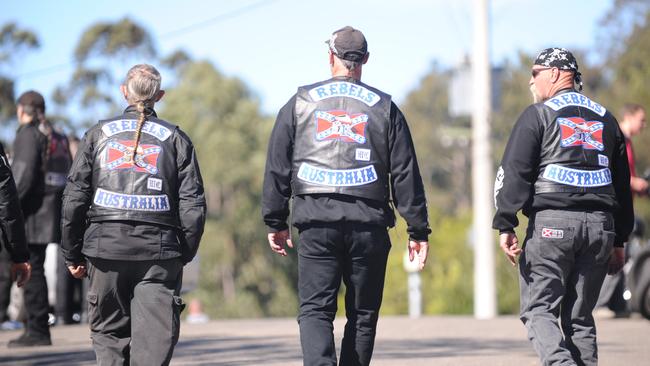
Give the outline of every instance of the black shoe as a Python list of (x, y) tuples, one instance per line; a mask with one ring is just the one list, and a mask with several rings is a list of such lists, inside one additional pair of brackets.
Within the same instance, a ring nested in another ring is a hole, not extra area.
[(52, 344), (50, 337), (44, 336), (34, 336), (27, 333), (23, 333), (19, 338), (9, 341), (8, 346), (9, 348), (24, 347), (44, 346), (48, 346)]

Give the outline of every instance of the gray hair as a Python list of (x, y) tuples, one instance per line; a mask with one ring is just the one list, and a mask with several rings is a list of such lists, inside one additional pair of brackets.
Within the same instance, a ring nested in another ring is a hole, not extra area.
[(153, 66), (146, 64), (140, 64), (133, 66), (128, 72), (124, 84), (127, 90), (127, 96), (129, 104), (134, 104), (141, 102), (146, 105), (149, 106), (153, 105), (154, 99), (160, 90), (161, 86), (161, 76), (158, 70)]

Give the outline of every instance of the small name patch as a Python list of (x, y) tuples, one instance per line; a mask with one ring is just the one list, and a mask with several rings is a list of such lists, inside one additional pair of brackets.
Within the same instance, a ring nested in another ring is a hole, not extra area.
[(583, 107), (591, 110), (601, 116), (604, 116), (607, 110), (601, 105), (595, 102), (583, 95), (576, 92), (571, 92), (559, 95), (548, 100), (544, 104), (546, 105), (555, 111), (557, 111), (563, 108), (573, 106)]
[[(136, 131), (137, 127), (137, 120), (117, 120), (115, 121), (109, 122), (102, 126), (102, 130), (105, 135), (109, 137), (119, 133), (125, 132)], [(171, 136), (171, 130), (157, 123), (149, 121), (147, 121), (143, 124), (142, 131), (156, 138), (161, 141), (164, 141)]]
[(134, 211), (169, 211), (170, 209), (169, 203), (167, 195), (129, 195), (110, 191), (99, 188), (96, 192), (94, 198), (93, 203), (99, 206), (123, 210)]
[(544, 171), (543, 178), (562, 184), (578, 187), (598, 187), (608, 185), (612, 183), (612, 178), (610, 170), (606, 168), (598, 170), (583, 170), (573, 169), (554, 164), (549, 164)]
[(51, 172), (47, 172), (45, 175), (45, 184), (51, 186), (60, 187), (65, 186), (67, 181), (67, 177), (66, 174), (60, 173)]
[(320, 101), (324, 99), (335, 97), (348, 97), (360, 101), (369, 106), (373, 106), (381, 100), (380, 96), (364, 87), (363, 86), (348, 82), (333, 82), (319, 86), (312, 89), (308, 92), (313, 101)]
[(608, 157), (606, 155), (598, 154), (598, 161), (600, 166), (608, 167), (609, 163)]
[(562, 239), (563, 237), (563, 230), (559, 229), (546, 228), (542, 228), (542, 237), (547, 238), (558, 239)]
[(369, 149), (356, 149), (355, 153), (356, 157), (355, 155), (356, 160), (363, 161), (370, 161), (371, 150)]
[(298, 179), (314, 184), (328, 186), (358, 186), (368, 184), (377, 180), (377, 174), (373, 165), (368, 166), (356, 169), (342, 170), (335, 170), (319, 168), (306, 163), (302, 163), (297, 174)]
[(160, 191), (162, 190), (162, 179), (156, 178), (148, 178), (147, 183), (147, 188), (150, 189)]

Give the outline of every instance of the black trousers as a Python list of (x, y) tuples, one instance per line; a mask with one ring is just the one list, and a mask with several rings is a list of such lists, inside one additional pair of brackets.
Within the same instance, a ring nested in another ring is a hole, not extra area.
[(3, 322), (9, 320), (9, 316), (7, 312), (8, 308), (10, 304), (10, 293), (12, 285), (11, 276), (11, 268), (12, 262), (9, 253), (6, 249), (2, 248), (0, 250), (0, 322)]
[(83, 314), (86, 309), (85, 302), (87, 286), (83, 279), (76, 279), (70, 273), (66, 265), (60, 248), (59, 247), (57, 259), (57, 272), (56, 293), (55, 314), (57, 317), (57, 324), (69, 324), (73, 323), (73, 314), (76, 312)]
[(184, 305), (179, 295), (182, 281), (182, 263), (180, 259), (149, 261), (125, 261), (88, 258), (90, 284), (87, 295), (88, 303), (88, 313), (92, 340), (98, 365), (168, 365), (171, 359), (174, 347), (178, 340), (180, 325), (180, 313)]
[(32, 267), (31, 278), (24, 286), (24, 300), (27, 317), (26, 332), (35, 337), (50, 338), (50, 332), (48, 322), (49, 311), (48, 294), (48, 289), (44, 272), (44, 266), (47, 244), (29, 244), (28, 249), (30, 256), (29, 261)]
[(345, 303), (347, 320), (342, 341), (339, 365), (369, 365), (373, 351), (379, 310), (381, 305), (387, 260), (391, 245), (386, 228), (379, 226), (345, 223), (334, 223), (326, 225), (314, 225), (300, 228), (300, 240), (298, 249), (300, 310), (298, 318), (304, 365), (337, 365), (336, 353), (333, 334), (333, 322), (337, 309), (337, 296), (342, 279), (346, 286)]

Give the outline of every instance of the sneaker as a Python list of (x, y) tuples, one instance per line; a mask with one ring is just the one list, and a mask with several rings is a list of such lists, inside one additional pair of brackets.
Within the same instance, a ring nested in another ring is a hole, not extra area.
[(44, 336), (35, 336), (25, 333), (18, 338), (9, 341), (8, 346), (10, 348), (23, 347), (44, 346), (52, 345), (50, 337)]
[(0, 330), (16, 330), (21, 329), (23, 328), (23, 324), (24, 323), (16, 321), (8, 320), (6, 321), (1, 323), (0, 326)]

